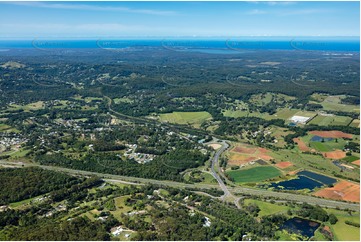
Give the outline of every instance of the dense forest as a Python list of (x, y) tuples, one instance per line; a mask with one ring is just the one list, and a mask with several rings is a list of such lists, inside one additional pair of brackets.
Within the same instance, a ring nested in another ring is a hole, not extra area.
[(38, 168), (30, 168), (16, 169), (8, 168), (6, 169), (0, 169), (0, 205), (7, 204), (13, 202), (19, 201), (37, 196), (51, 191), (69, 187), (80, 182), (80, 180), (72, 176), (56, 172), (45, 170)]

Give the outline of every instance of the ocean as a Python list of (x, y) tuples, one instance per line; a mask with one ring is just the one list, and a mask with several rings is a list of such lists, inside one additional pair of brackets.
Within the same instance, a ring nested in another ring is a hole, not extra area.
[(120, 39), (76, 40), (48, 40), (44, 39), (24, 40), (0, 40), (0, 50), (23, 48), (48, 49), (89, 49), (98, 48), (114, 50), (123, 50), (141, 48), (162, 48), (170, 50), (183, 51), (191, 51), (211, 53), (231, 53), (236, 51), (251, 50), (292, 50), (315, 51), (325, 51), (360, 52), (360, 40), (357, 38), (339, 38), (291, 38), (287, 39), (267, 38), (250, 38), (220, 39), (215, 40), (211, 39), (160, 39)]

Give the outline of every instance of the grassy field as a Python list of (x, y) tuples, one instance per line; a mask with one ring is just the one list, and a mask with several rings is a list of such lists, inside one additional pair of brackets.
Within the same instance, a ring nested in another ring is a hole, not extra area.
[(352, 112), (356, 112), (359, 113), (360, 107), (356, 105), (352, 105), (342, 104), (340, 100), (346, 96), (341, 95), (339, 96), (329, 96), (324, 99), (321, 103), (321, 104), (325, 110), (336, 111)]
[(211, 114), (207, 112), (203, 111), (205, 112), (177, 112), (162, 114), (159, 115), (161, 121), (166, 122), (181, 124), (189, 124), (195, 127), (198, 127), (205, 121), (212, 118)]
[(340, 139), (339, 139), (337, 143), (334, 141), (316, 142), (310, 142), (311, 147), (317, 150), (318, 151), (325, 152), (332, 151), (338, 149), (343, 149), (343, 148), (346, 143), (344, 140)]
[(279, 109), (275, 115), (276, 118), (282, 119), (286, 120), (291, 118), (293, 116), (298, 112), (301, 110), (295, 109), (281, 108), (283, 109)]
[(306, 145), (310, 145), (310, 148), (312, 148), (316, 150), (316, 151), (325, 152), (332, 151), (337, 149), (341, 149), (342, 150), (346, 144), (346, 142), (345, 140), (341, 138), (337, 139), (337, 143), (335, 139), (330, 141), (320, 142), (322, 141), (311, 141), (311, 140), (314, 135), (310, 134), (308, 135), (303, 137), (300, 139), (306, 143)]
[(20, 158), (25, 156), (32, 150), (26, 149), (19, 149), (19, 150), (13, 153), (11, 153), (11, 157), (16, 158)]
[(352, 120), (352, 118), (345, 116), (323, 116), (319, 115), (313, 119), (309, 122), (309, 124), (313, 124), (321, 126), (339, 125), (340, 126), (348, 126)]
[(327, 212), (335, 214), (338, 219), (338, 221), (335, 225), (331, 225), (331, 230), (335, 237), (334, 240), (337, 241), (360, 241), (360, 228), (345, 224), (346, 220), (358, 223), (360, 223), (360, 215), (359, 213), (355, 213), (351, 215), (344, 211), (341, 211), (333, 209), (327, 209)]
[(276, 119), (277, 119), (277, 117), (273, 115), (269, 115), (268, 113), (252, 112), (240, 110), (234, 110), (236, 111), (230, 110), (225, 110), (223, 113), (224, 116), (227, 117), (231, 117), (235, 118), (242, 117), (257, 117), (262, 118), (267, 120)]
[(259, 217), (270, 215), (272, 214), (286, 212), (288, 208), (287, 206), (283, 205), (274, 204), (267, 202), (251, 199), (245, 199), (244, 202), (245, 205), (254, 204), (255, 204), (260, 208)]
[(203, 171), (202, 176), (203, 178), (204, 176), (204, 180), (200, 183), (209, 184), (216, 184), (218, 183), (214, 177), (210, 174), (208, 173), (204, 173)]
[(0, 132), (3, 132), (8, 130), (11, 129), (11, 126), (4, 124), (0, 123)]
[(350, 124), (349, 126), (353, 127), (360, 128), (360, 120), (358, 119), (354, 119)]
[(43, 108), (44, 106), (44, 102), (42, 101), (37, 101), (39, 102), (30, 103), (26, 105), (19, 105), (15, 104), (9, 105), (9, 106), (8, 110), (12, 111), (22, 109), (26, 112), (33, 110), (38, 110)]
[(298, 151), (298, 147), (291, 150), (285, 149), (279, 150), (270, 154), (275, 160), (280, 161), (291, 161), (294, 165), (293, 169), (299, 169), (301, 168), (317, 172), (322, 171), (322, 173), (329, 176), (334, 177), (333, 172), (355, 179), (359, 179), (359, 174), (356, 170), (354, 171), (344, 171), (340, 174), (340, 169), (332, 163), (332, 160), (323, 157), (319, 155), (305, 154)]
[(233, 178), (236, 183), (251, 182), (257, 182), (264, 181), (264, 180), (279, 176), (282, 174), (279, 170), (271, 166), (261, 166), (252, 168), (247, 169), (237, 170), (227, 172), (228, 175)]
[(271, 126), (270, 131), (271, 131), (271, 135), (275, 137), (277, 141), (277, 144), (276, 142), (275, 146), (280, 147), (284, 147), (285, 143), (286, 144), (283, 138), (289, 134), (295, 133), (285, 128), (281, 128), (276, 126)]
[(311, 95), (311, 99), (318, 103), (322, 102), (326, 99), (328, 95), (317, 93), (315, 93)]
[(256, 94), (252, 95), (249, 101), (255, 104), (261, 106), (259, 105), (264, 105), (270, 103), (272, 100), (273, 95), (270, 93), (267, 93), (263, 94)]
[(116, 218), (121, 220), (121, 214), (129, 212), (133, 210), (133, 208), (125, 205), (125, 200), (131, 196), (122, 196), (114, 199), (116, 208), (116, 211), (111, 211), (111, 212), (114, 216)]
[[(195, 174), (194, 173), (193, 178), (202, 179), (202, 181), (198, 183), (205, 184), (216, 184), (218, 183), (214, 177), (210, 174), (205, 172), (201, 172), (197, 174)], [(190, 172), (187, 172), (184, 176), (185, 179), (189, 181), (190, 177)]]
[(349, 162), (354, 162), (352, 161), (358, 160), (361, 158), (356, 156), (351, 155), (353, 156), (347, 156), (341, 160), (343, 160)]

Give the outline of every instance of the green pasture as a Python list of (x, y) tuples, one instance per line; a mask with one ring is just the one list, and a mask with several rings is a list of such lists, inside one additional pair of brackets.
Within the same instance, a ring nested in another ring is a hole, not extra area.
[(244, 117), (256, 117), (266, 119), (266, 120), (277, 119), (277, 117), (273, 115), (269, 115), (268, 113), (252, 112), (241, 110), (234, 110), (236, 111), (230, 110), (226, 110), (222, 112), (225, 117), (231, 117), (235, 118)]
[(245, 198), (244, 203), (246, 206), (250, 204), (255, 204), (260, 208), (259, 217), (270, 215), (272, 214), (286, 212), (288, 208), (287, 206), (278, 204), (277, 203), (273, 204), (269, 202), (267, 202), (251, 199), (246, 199)]
[(350, 124), (349, 126), (359, 128), (360, 126), (360, 120), (358, 119), (354, 119)]
[(359, 113), (360, 111), (360, 107), (357, 105), (342, 104), (341, 101), (341, 99), (345, 97), (344, 95), (339, 95), (341, 96), (329, 96), (324, 99), (321, 103), (322, 107), (323, 105), (324, 110), (337, 111), (350, 112), (354, 112)]
[(277, 118), (286, 120), (291, 118), (293, 116), (298, 112), (301, 110), (297, 109), (293, 109), (285, 108), (281, 108), (283, 109), (279, 109), (274, 116)]
[(361, 158), (353, 155), (351, 156), (347, 156), (341, 160), (343, 160), (348, 162), (352, 162), (360, 159)]
[(262, 181), (282, 175), (281, 171), (280, 171), (274, 167), (270, 166), (257, 166), (259, 167), (254, 167), (252, 168), (239, 170), (229, 171), (226, 173), (232, 178), (233, 178), (236, 183), (253, 182), (258, 182)]
[(360, 213), (352, 213), (352, 215), (345, 211), (343, 211), (332, 209), (326, 209), (328, 213), (333, 213), (338, 218), (338, 222), (334, 225), (330, 225), (331, 230), (334, 235), (334, 240), (337, 241), (360, 241), (360, 228), (349, 225), (348, 226), (345, 222), (346, 220), (358, 223), (360, 223)]
[(198, 127), (205, 121), (212, 118), (211, 114), (207, 112), (203, 111), (204, 112), (177, 112), (161, 114), (159, 116), (161, 121), (166, 122), (181, 124), (189, 124)]
[(323, 116), (319, 115), (313, 119), (308, 123), (311, 124), (322, 126), (345, 126), (349, 125), (352, 120), (352, 118), (345, 116)]

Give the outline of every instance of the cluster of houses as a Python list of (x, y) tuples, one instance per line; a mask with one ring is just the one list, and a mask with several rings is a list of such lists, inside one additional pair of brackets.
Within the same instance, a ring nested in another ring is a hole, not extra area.
[(153, 160), (155, 156), (156, 155), (140, 153), (134, 151), (136, 150), (138, 146), (135, 144), (127, 144), (126, 146), (128, 147), (127, 151), (124, 154), (125, 157), (129, 159), (133, 159), (134, 160), (140, 164), (144, 164)]
[(21, 138), (19, 135), (15, 134), (11, 136), (0, 136), (0, 151), (10, 151), (11, 149), (11, 147), (15, 147), (17, 149), (21, 148), (21, 144), (25, 143), (27, 140), (28, 139)]

